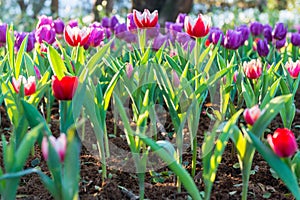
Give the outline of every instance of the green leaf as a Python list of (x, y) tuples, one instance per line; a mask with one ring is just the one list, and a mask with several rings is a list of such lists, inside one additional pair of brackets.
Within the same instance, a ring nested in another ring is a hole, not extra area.
[(15, 65), (14, 64), (14, 34), (13, 27), (11, 24), (10, 28), (8, 25), (6, 34), (7, 42), (7, 48), (9, 56), (9, 60), (8, 60), (10, 68), (12, 69), (10, 70), (13, 70)]
[(27, 34), (26, 36), (22, 42), (22, 43), (19, 50), (17, 54), (16, 61), (14, 69), (15, 69), (15, 76), (17, 80), (19, 76), (21, 71), (21, 67), (23, 59), (23, 56), (27, 46), (27, 42), (28, 36)]
[(298, 183), (296, 178), (294, 174), (288, 166), (275, 154), (272, 150), (262, 143), (258, 137), (250, 131), (248, 131), (248, 134), (253, 144), (258, 152), (259, 152), (272, 168), (278, 175), (280, 177), (287, 187), (292, 193), (296, 199), (300, 199), (300, 191)]
[(67, 69), (59, 53), (50, 45), (48, 47), (48, 57), (50, 65), (54, 73), (60, 81), (63, 77), (64, 77), (67, 72)]
[(172, 69), (173, 69), (178, 72), (180, 72), (181, 75), (182, 71), (182, 70), (180, 66), (176, 63), (174, 59), (167, 54), (165, 54), (165, 55), (167, 62), (171, 68)]
[(277, 91), (279, 84), (281, 80), (281, 78), (280, 78), (276, 80), (268, 90), (261, 104), (262, 109), (264, 107), (265, 107), (266, 104), (271, 101), (271, 100), (275, 95)]

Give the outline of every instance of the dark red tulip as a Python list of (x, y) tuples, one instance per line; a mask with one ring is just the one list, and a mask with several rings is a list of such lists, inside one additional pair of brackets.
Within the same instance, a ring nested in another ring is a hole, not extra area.
[(74, 76), (65, 76), (60, 80), (56, 77), (58, 76), (52, 76), (52, 86), (53, 94), (57, 100), (72, 100), (78, 85), (78, 77)]

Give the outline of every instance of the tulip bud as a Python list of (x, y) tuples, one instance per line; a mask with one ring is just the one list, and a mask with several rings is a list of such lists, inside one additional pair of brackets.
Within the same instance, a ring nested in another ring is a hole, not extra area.
[(263, 25), (261, 23), (257, 22), (252, 22), (254, 23), (251, 23), (250, 27), (250, 31), (253, 36), (257, 36), (261, 34), (263, 31)]
[(36, 90), (36, 85), (35, 76), (30, 76), (27, 80), (24, 76), (20, 75), (17, 81), (14, 76), (12, 79), (12, 84), (14, 89), (16, 93), (19, 93), (21, 85), (22, 83), (24, 87), (24, 92), (25, 96), (28, 96), (34, 94)]
[(267, 140), (271, 148), (273, 149), (274, 153), (280, 157), (291, 157), (296, 152), (298, 148), (296, 140), (294, 135), (292, 131), (286, 128), (277, 128), (272, 136), (270, 133), (267, 137)]
[(156, 51), (160, 49), (162, 45), (168, 41), (168, 37), (166, 35), (160, 34), (154, 39), (152, 47), (154, 51), (155, 50)]
[(291, 36), (291, 43), (295, 46), (300, 46), (300, 34), (298, 33), (293, 33)]
[[(57, 139), (53, 136), (49, 136), (49, 140), (52, 146), (56, 152), (59, 157), (61, 163), (65, 162), (64, 161), (66, 151), (67, 147), (67, 139), (66, 135), (62, 133)], [(49, 144), (48, 139), (45, 135), (42, 141), (42, 153), (45, 160), (48, 160)]]
[(41, 26), (36, 30), (35, 35), (36, 39), (40, 44), (44, 42), (44, 41), (48, 43), (49, 44), (50, 44), (54, 43), (55, 39), (55, 29), (53, 28), (49, 25), (45, 25)]
[(135, 25), (133, 13), (129, 13), (128, 15), (127, 13), (127, 29), (130, 31), (135, 32), (137, 28), (136, 23)]
[(206, 36), (209, 32), (211, 25), (211, 19), (207, 16), (200, 14), (199, 14), (197, 18), (193, 19), (191, 17), (187, 16), (186, 15), (184, 24), (186, 32), (187, 33), (192, 37), (199, 38)]
[(262, 40), (261, 38), (259, 41), (258, 39), (257, 46), (257, 51), (259, 55), (259, 56), (264, 57), (266, 57), (269, 53), (269, 49), (268, 44), (266, 39)]
[(36, 76), (38, 79), (39, 81), (41, 78), (41, 76), (39, 68), (36, 66), (34, 66), (34, 71), (35, 69)]
[(260, 60), (258, 59), (256, 60), (252, 60), (249, 62), (244, 62), (243, 65), (244, 71), (246, 76), (250, 79), (256, 79), (260, 77), (262, 72), (262, 65)]
[(263, 33), (265, 40), (266, 38), (268, 42), (272, 42), (273, 37), (272, 36), (272, 27), (271, 26), (267, 24), (268, 25), (264, 25)]
[(239, 31), (231, 30), (227, 30), (226, 34), (224, 38), (224, 44), (225, 48), (233, 50), (237, 50), (242, 44), (242, 33)]
[(132, 64), (128, 63), (126, 65), (126, 74), (128, 78), (129, 79), (130, 79), (133, 73), (133, 69), (134, 71)]
[(78, 77), (74, 76), (64, 76), (60, 81), (56, 76), (52, 76), (52, 88), (53, 94), (57, 100), (72, 100), (73, 97), (76, 91), (78, 84)]
[(0, 47), (5, 46), (6, 42), (6, 38), (7, 24), (0, 24)]
[(39, 17), (39, 20), (37, 24), (36, 29), (37, 29), (44, 25), (48, 25), (53, 26), (53, 22), (52, 17), (48, 17), (48, 16), (43, 15)]
[(236, 70), (234, 73), (233, 80), (235, 84), (237, 82), (237, 78), (239, 74), (238, 70), (237, 72)]
[(58, 34), (62, 34), (64, 30), (64, 22), (59, 18), (53, 21), (54, 23), (54, 28), (56, 33)]
[(236, 30), (241, 32), (242, 34), (242, 44), (244, 44), (246, 40), (248, 40), (250, 33), (250, 31), (247, 25), (243, 25), (239, 26)]
[(285, 64), (285, 66), (290, 75), (293, 79), (297, 79), (299, 75), (300, 69), (300, 60), (295, 61), (297, 62), (290, 61)]
[(172, 70), (172, 74), (173, 84), (175, 88), (178, 88), (180, 84), (180, 80), (175, 70)]
[(176, 19), (176, 23), (179, 23), (184, 24), (185, 18), (187, 15), (186, 13), (179, 13)]
[(277, 23), (274, 31), (273, 37), (277, 40), (281, 40), (285, 38), (287, 33), (287, 29), (283, 23)]
[(261, 115), (261, 111), (258, 106), (259, 105), (257, 105), (253, 106), (253, 107), (249, 109), (250, 108), (246, 108), (244, 112), (244, 118), (246, 123), (250, 125), (253, 125), (260, 116)]
[(285, 46), (286, 42), (286, 38), (281, 39), (283, 40), (277, 40), (275, 44), (276, 48), (276, 49), (280, 49)]

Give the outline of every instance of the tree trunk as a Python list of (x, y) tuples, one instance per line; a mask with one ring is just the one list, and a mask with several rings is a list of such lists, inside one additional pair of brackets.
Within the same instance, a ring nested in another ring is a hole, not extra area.
[(102, 0), (95, 0), (95, 1), (93, 5), (93, 9), (92, 9), (94, 17), (94, 21), (96, 21), (100, 22), (100, 18), (99, 11), (97, 7), (102, 4)]
[(51, 3), (51, 10), (52, 16), (56, 16), (57, 17), (58, 16), (59, 4), (59, 0), (52, 0)]
[(17, 4), (18, 3), (21, 10), (22, 14), (26, 13), (26, 11), (28, 4), (26, 4), (24, 0), (17, 0)]

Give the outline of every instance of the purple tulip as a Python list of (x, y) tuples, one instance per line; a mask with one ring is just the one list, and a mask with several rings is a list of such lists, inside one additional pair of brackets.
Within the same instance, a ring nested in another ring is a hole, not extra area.
[(135, 32), (137, 29), (137, 27), (134, 21), (133, 17), (133, 13), (129, 13), (128, 15), (127, 13), (127, 29), (130, 31)]
[(126, 31), (127, 33), (127, 27), (125, 23), (121, 23), (123, 24), (118, 24), (115, 29), (115, 34), (117, 38), (122, 39), (124, 38), (125, 34)]
[(108, 28), (104, 28), (105, 36), (108, 40), (111, 36), (112, 34), (112, 33), (110, 29)]
[(247, 25), (244, 24), (244, 25), (239, 26), (236, 30), (241, 32), (242, 34), (242, 43), (243, 45), (245, 41), (248, 40), (250, 33), (250, 31)]
[(165, 25), (166, 33), (171, 32), (169, 33), (177, 35), (175, 34), (178, 32), (182, 32), (183, 26), (184, 25), (180, 23), (166, 22), (165, 21)]
[(224, 35), (221, 29), (217, 27), (212, 27), (210, 30), (210, 32), (208, 38), (209, 43), (212, 43), (216, 45), (218, 42), (220, 38), (221, 37), (222, 37), (221, 42), (222, 46), (224, 43)]
[(235, 50), (239, 48), (242, 44), (242, 33), (239, 31), (231, 30), (227, 30), (226, 34), (224, 38), (224, 47), (228, 49)]
[(41, 43), (40, 44), (44, 42), (44, 41), (48, 43), (49, 44), (51, 44), (55, 42), (55, 29), (53, 28), (49, 25), (45, 25), (41, 26), (36, 30), (35, 35), (37, 42)]
[(184, 24), (185, 18), (187, 15), (186, 13), (179, 13), (176, 20), (176, 23), (179, 23)]
[(100, 22), (93, 22), (93, 23), (89, 25), (89, 27), (94, 28), (103, 28), (103, 27)]
[(160, 49), (163, 44), (167, 42), (168, 38), (168, 36), (166, 35), (160, 34), (154, 39), (153, 43), (152, 48), (157, 51), (158, 50)]
[(282, 40), (286, 37), (287, 31), (287, 29), (283, 23), (277, 23), (274, 31), (273, 37), (278, 40)]
[(267, 25), (264, 25), (263, 33), (265, 40), (266, 38), (268, 42), (272, 42), (272, 27), (270, 25), (266, 24)]
[(74, 19), (75, 20), (70, 20), (68, 23), (68, 24), (71, 28), (78, 27), (78, 21)]
[(6, 36), (7, 28), (7, 24), (1, 24), (0, 27), (0, 47), (1, 47), (5, 46), (6, 42)]
[(281, 40), (277, 40), (275, 44), (276, 48), (276, 49), (280, 49), (285, 46), (286, 42), (286, 38), (285, 37)]
[(101, 22), (102, 26), (106, 28), (110, 28), (110, 19), (107, 17), (103, 17)]
[(253, 36), (257, 36), (261, 34), (263, 31), (263, 25), (261, 23), (257, 22), (252, 22), (250, 26), (250, 31)]
[(104, 38), (104, 32), (103, 28), (96, 27), (98, 28), (91, 27), (90, 30), (91, 30), (90, 34), (89, 39), (86, 45), (84, 45), (85, 49), (87, 49), (89, 47), (95, 47), (99, 46)]
[(62, 34), (64, 30), (64, 22), (59, 18), (53, 21), (54, 23), (54, 28), (56, 33), (58, 34)]
[(160, 32), (160, 26), (158, 22), (155, 27), (149, 28), (146, 29), (146, 37), (149, 39), (154, 38), (158, 36)]
[(300, 46), (300, 34), (298, 33), (292, 33), (291, 38), (291, 43), (295, 46)]
[(40, 80), (41, 78), (41, 76), (39, 68), (35, 65), (34, 64), (34, 69), (37, 79)]
[(257, 51), (259, 55), (259, 56), (264, 57), (266, 57), (269, 53), (269, 49), (267, 40), (265, 39), (262, 40), (261, 38), (257, 43)]
[(18, 51), (23, 41), (26, 36), (27, 35), (28, 35), (28, 39), (27, 44), (26, 52), (29, 52), (33, 50), (35, 45), (36, 40), (35, 39), (35, 33), (31, 32), (30, 33), (24, 32), (15, 32), (15, 42), (14, 46), (16, 51)]
[(188, 42), (192, 40), (190, 36), (185, 32), (179, 32), (176, 37), (176, 40), (179, 44), (183, 46), (187, 44)]
[(114, 31), (117, 24), (119, 24), (119, 22), (116, 16), (112, 16), (110, 20), (110, 28)]
[(37, 29), (42, 26), (44, 25), (48, 25), (53, 26), (53, 22), (52, 17), (48, 17), (48, 16), (43, 15), (39, 17), (39, 20), (37, 24), (36, 29)]
[(29, 34), (28, 32), (28, 38), (26, 51), (29, 52), (33, 50), (35, 46), (36, 41), (35, 34), (34, 32), (30, 32)]

